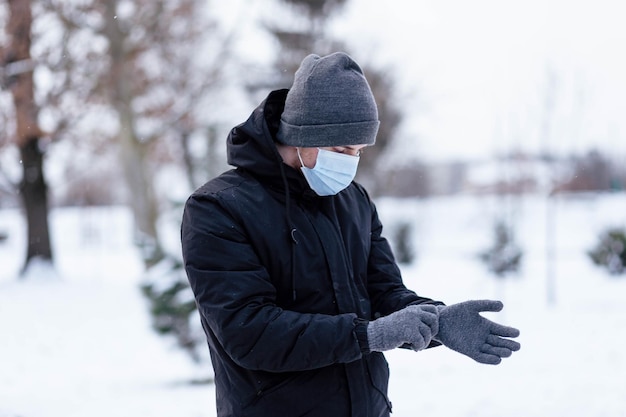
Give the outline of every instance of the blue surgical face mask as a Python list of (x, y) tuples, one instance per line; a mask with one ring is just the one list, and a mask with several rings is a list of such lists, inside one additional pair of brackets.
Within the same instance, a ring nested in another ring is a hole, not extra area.
[(301, 164), (301, 170), (310, 187), (320, 196), (324, 196), (335, 195), (350, 185), (356, 174), (359, 160), (359, 156), (348, 155), (317, 148), (318, 152), (316, 164), (313, 168), (307, 168), (304, 164), (297, 147), (297, 151)]

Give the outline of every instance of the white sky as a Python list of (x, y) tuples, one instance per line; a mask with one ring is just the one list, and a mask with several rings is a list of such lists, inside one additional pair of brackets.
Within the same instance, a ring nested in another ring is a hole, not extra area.
[[(523, 1), (493, 0), (396, 0), (385, 5), (376, 0), (353, 0), (346, 12), (346, 17), (336, 25), (341, 37), (359, 43), (359, 58), (395, 65), (403, 76), (402, 86), (412, 99), (407, 115), (407, 139), (412, 140), (402, 148), (415, 148), (420, 155), (433, 158), (480, 157), (515, 148), (534, 150), (550, 149), (562, 152), (578, 152), (596, 146), (606, 149), (618, 147), (620, 153), (626, 153), (626, 130), (624, 126), (626, 107), (626, 2), (619, 0), (527, 0)], [(550, 90), (547, 86), (549, 71), (554, 75), (554, 108), (545, 140), (541, 140), (541, 123), (547, 113), (544, 104)]]
[[(388, 2), (377, 0), (350, 0), (344, 12), (335, 19), (334, 30), (337, 38), (350, 45), (350, 51), (358, 62), (389, 67), (399, 76), (400, 93), (407, 101), (403, 142), (397, 143), (402, 155), (416, 155), (432, 159), (474, 158), (489, 157), (495, 153), (517, 149), (533, 151), (550, 150), (562, 153), (582, 152), (594, 147), (626, 155), (626, 130), (624, 113), (626, 106), (626, 1), (620, 0), (395, 0)], [(247, 56), (263, 58), (268, 50), (253, 21), (259, 13), (267, 12), (267, 2), (228, 2), (228, 12), (242, 37), (241, 52)], [(546, 98), (551, 96), (554, 104), (551, 112), (546, 111)], [(547, 88), (550, 72), (554, 81), (553, 88)], [(541, 133), (544, 119), (548, 120), (546, 133)]]

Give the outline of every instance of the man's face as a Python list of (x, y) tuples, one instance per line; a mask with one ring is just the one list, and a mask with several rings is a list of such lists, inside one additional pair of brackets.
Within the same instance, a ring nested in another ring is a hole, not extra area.
[[(333, 152), (355, 156), (358, 156), (367, 145), (350, 145), (346, 146), (320, 147), (319, 149), (327, 150)], [(312, 148), (304, 147), (300, 149), (300, 156), (305, 167), (309, 168), (313, 168), (316, 164), (318, 152), (318, 147)]]

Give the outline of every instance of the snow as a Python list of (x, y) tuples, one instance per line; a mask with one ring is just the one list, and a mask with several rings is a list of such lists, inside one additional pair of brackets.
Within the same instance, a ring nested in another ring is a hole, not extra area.
[[(381, 200), (378, 204), (382, 219), (389, 225), (399, 218), (414, 221), (416, 262), (402, 267), (407, 285), (419, 293), (451, 303), (473, 298), (497, 298), (504, 301), (505, 310), (488, 316), (521, 329), (522, 349), (498, 366), (481, 365), (443, 347), (417, 353), (401, 350), (386, 353), (391, 369), (390, 394), (396, 416), (509, 416), (626, 417), (625, 379), (626, 371), (626, 278), (613, 278), (590, 263), (585, 253), (605, 226), (625, 225), (626, 194), (553, 198), (556, 263), (546, 264), (546, 200), (533, 196), (503, 205), (499, 199), (460, 197), (409, 201)], [(0, 244), (0, 417), (145, 416), (215, 417), (214, 386), (187, 383), (212, 373), (204, 366), (195, 365), (167, 339), (152, 332), (146, 303), (139, 291), (142, 268), (132, 241), (130, 212), (121, 207), (80, 209), (55, 209), (51, 216), (56, 262), (55, 279), (48, 279), (51, 270), (43, 264), (30, 272), (30, 280), (17, 280), (23, 254), (24, 223), (18, 210), (0, 210), (0, 230), (10, 237)], [(519, 274), (504, 280), (491, 277), (475, 255), (491, 244), (491, 222), (503, 207), (511, 207), (520, 245), (524, 250), (523, 267)], [(549, 304), (547, 272), (554, 271), (554, 302)]]

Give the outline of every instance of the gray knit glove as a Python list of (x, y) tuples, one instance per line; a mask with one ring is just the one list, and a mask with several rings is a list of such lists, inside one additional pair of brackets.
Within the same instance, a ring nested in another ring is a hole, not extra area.
[(415, 351), (421, 350), (427, 347), (436, 333), (438, 326), (438, 310), (436, 306), (432, 305), (410, 305), (401, 310), (384, 317), (379, 318), (368, 323), (367, 330), (368, 343), (370, 351), (376, 351), (381, 352), (389, 350), (405, 345)]
[(479, 312), (496, 312), (502, 310), (503, 304), (499, 301), (479, 300), (477, 301), (468, 301), (448, 306), (439, 306), (439, 329), (436, 339), (449, 348), (465, 355), (480, 363), (498, 365), (502, 358), (511, 356), (512, 352), (520, 349), (520, 343), (505, 338), (519, 337), (519, 330), (495, 323), (481, 316)]

